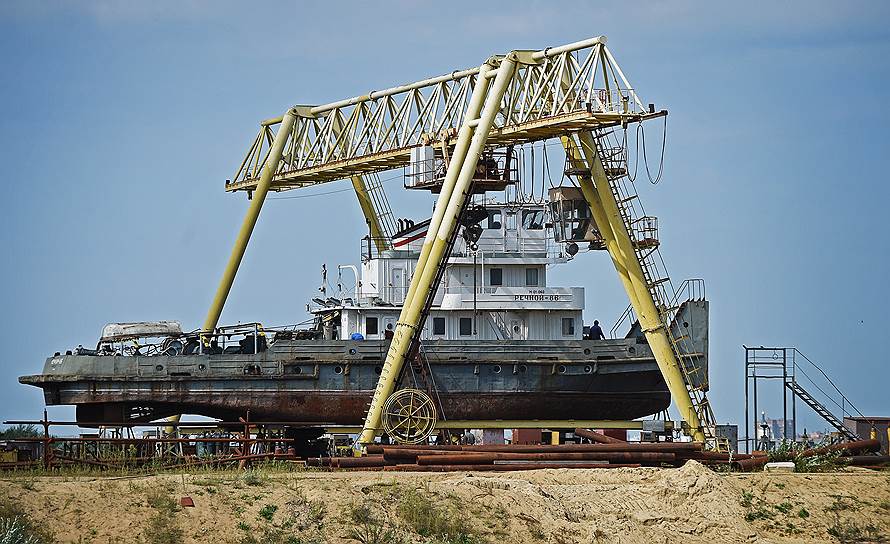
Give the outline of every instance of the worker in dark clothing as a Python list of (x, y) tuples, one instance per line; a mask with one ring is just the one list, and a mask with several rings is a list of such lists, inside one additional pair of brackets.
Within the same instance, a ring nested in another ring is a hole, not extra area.
[(388, 323), (384, 332), (384, 339), (387, 340), (391, 340), (394, 336), (393, 326), (392, 323)]
[(590, 338), (594, 340), (604, 340), (605, 336), (597, 320), (595, 320), (593, 325), (590, 329)]

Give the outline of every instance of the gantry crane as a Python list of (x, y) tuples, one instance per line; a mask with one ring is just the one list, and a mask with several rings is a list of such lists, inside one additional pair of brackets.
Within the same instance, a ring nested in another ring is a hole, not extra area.
[(425, 304), (448, 257), (448, 245), (458, 227), (479, 158), (484, 150), (555, 138), (562, 140), (570, 171), (576, 178), (663, 376), (692, 438), (715, 444), (714, 416), (702, 385), (690, 377), (689, 351), (683, 349), (684, 337), (672, 330), (673, 298), (664, 285), (670, 281), (653, 263), (654, 248), (640, 243), (635, 233), (640, 222), (647, 219), (634, 212), (637, 195), (621, 182), (622, 174), (613, 164), (612, 150), (604, 143), (609, 130), (668, 114), (645, 106), (600, 37), (536, 51), (520, 50), (491, 57), (476, 67), (323, 105), (290, 107), (279, 117), (261, 122), (259, 133), (234, 177), (226, 183), (226, 191), (245, 191), (253, 197), (204, 326), (205, 332), (214, 330), (268, 191), (283, 191), (350, 178), (374, 238), (386, 238), (381, 217), (387, 213), (375, 191), (382, 193), (379, 183), (368, 185), (366, 177), (407, 165), (413, 148), (429, 145), (448, 158), (447, 170), (408, 292), (358, 442), (369, 444), (380, 431), (383, 405), (393, 392), (407, 355), (418, 340), (425, 318)]

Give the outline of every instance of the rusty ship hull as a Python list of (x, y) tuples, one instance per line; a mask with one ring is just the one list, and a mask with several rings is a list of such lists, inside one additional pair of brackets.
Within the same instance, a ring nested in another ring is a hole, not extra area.
[[(332, 424), (355, 425), (362, 423), (388, 349), (387, 341), (289, 340), (271, 343), (268, 350), (255, 354), (238, 354), (159, 356), (59, 355), (47, 359), (42, 374), (21, 377), (19, 382), (43, 388), (47, 405), (76, 405), (79, 423), (147, 422), (170, 415), (188, 413), (232, 421), (249, 413), (252, 421), (289, 421), (298, 425)], [(423, 343), (432, 380), (445, 418), (465, 420), (517, 419), (633, 419), (657, 413), (669, 407), (670, 395), (649, 347), (640, 337), (610, 340), (532, 341), (430, 341)], [(401, 379), (403, 385), (414, 385), (410, 370)]]

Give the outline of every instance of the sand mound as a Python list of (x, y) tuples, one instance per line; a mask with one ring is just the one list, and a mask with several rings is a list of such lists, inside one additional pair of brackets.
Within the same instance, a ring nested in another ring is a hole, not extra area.
[[(665, 542), (798, 542), (831, 541), (831, 531), (843, 530), (876, 540), (890, 534), (890, 475), (885, 473), (793, 474), (718, 474), (693, 461), (678, 469), (555, 469), (508, 473), (456, 473), (308, 472), (264, 474), (259, 482), (249, 482), (235, 472), (117, 479), (36, 478), (14, 477), (0, 481), (0, 498), (23, 506), (54, 530), (61, 541), (130, 542), (159, 530), (159, 495), (177, 501), (182, 495), (194, 498), (195, 507), (170, 511), (171, 530), (181, 531), (182, 542), (249, 542), (252, 536), (263, 542), (285, 542), (284, 533), (298, 536), (304, 542), (354, 542), (355, 506), (367, 506), (372, 520), (388, 531), (390, 541), (423, 542), (417, 523), (451, 516), (479, 542), (625, 543), (655, 544)], [(280, 539), (258, 537), (278, 534)]]

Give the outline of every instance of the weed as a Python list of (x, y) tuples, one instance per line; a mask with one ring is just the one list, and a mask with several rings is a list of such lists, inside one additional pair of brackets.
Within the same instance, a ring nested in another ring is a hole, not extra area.
[(806, 508), (802, 508), (798, 511), (797, 516), (800, 518), (804, 519), (809, 518), (810, 514)]
[(742, 491), (742, 498), (740, 501), (740, 505), (746, 508), (751, 508), (753, 499), (754, 496), (752, 492), (748, 491)]
[(237, 524), (237, 528), (243, 531), (247, 532), (251, 531), (251, 526), (248, 524), (242, 521)]
[(827, 530), (828, 534), (836, 539), (843, 544), (863, 542), (883, 542), (883, 536), (877, 527), (871, 524), (861, 526), (852, 521), (842, 521), (836, 511), (834, 515), (834, 520)]
[(259, 516), (269, 522), (272, 522), (274, 515), (278, 509), (277, 505), (267, 504), (261, 508), (259, 512)]
[(27, 511), (12, 499), (4, 497), (0, 501), (0, 542), (14, 544), (50, 544), (56, 540), (45, 524), (39, 523), (32, 519)]
[(786, 485), (787, 484), (776, 482), (775, 485), (778, 489), (785, 489)]
[(243, 483), (249, 486), (259, 487), (267, 484), (268, 477), (258, 471), (254, 470), (249, 470), (243, 475), (241, 479)]
[(791, 503), (787, 502), (783, 502), (775, 506), (775, 509), (780, 512), (784, 514), (788, 514), (794, 506)]
[(890, 510), (890, 500), (884, 499), (878, 505), (879, 508), (885, 510)]
[(470, 527), (467, 519), (463, 510), (456, 507), (455, 503), (445, 506), (438, 506), (432, 499), (432, 494), (428, 491), (408, 490), (399, 498), (398, 507), (399, 516), (419, 535), (425, 537), (434, 537), (446, 542), (457, 542), (464, 543), (477, 542), (479, 539)]
[(170, 494), (172, 490), (170, 485), (162, 485), (146, 490), (146, 499), (149, 506), (156, 509), (143, 531), (142, 542), (149, 544), (176, 544), (182, 542), (184, 535), (184, 531), (179, 525), (175, 515), (180, 508), (177, 502)]
[(838, 495), (834, 496), (834, 502), (825, 509), (826, 511), (835, 513), (848, 510), (858, 510), (859, 508), (854, 498)]
[(351, 522), (348, 534), (348, 537), (363, 544), (387, 544), (396, 540), (394, 529), (387, 526), (386, 520), (376, 514), (367, 502), (361, 504), (354, 504), (349, 507), (347, 511), (348, 520)]

